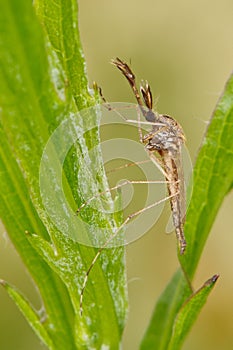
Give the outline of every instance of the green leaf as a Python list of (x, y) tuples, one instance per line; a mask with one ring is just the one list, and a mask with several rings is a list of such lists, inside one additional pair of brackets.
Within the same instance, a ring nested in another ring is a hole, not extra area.
[[(83, 54), (78, 30), (77, 15), (77, 1), (73, 0), (57, 0), (53, 1), (39, 0), (35, 0), (35, 6), (36, 10), (42, 24), (48, 36), (49, 44), (54, 52), (56, 52), (56, 58), (61, 66), (64, 75), (66, 96), (73, 96), (77, 105), (79, 110), (94, 104), (95, 102), (88, 90), (88, 83), (85, 71), (85, 62), (83, 58)], [(54, 59), (54, 53), (52, 53), (53, 57)]]
[(49, 349), (54, 349), (54, 345), (44, 327), (42, 322), (46, 322), (41, 319), (37, 313), (30, 304), (15, 288), (4, 281), (0, 281), (0, 284), (6, 289), (8, 294), (12, 299), (18, 307), (30, 325), (38, 336), (44, 343), (48, 348)]
[(187, 214), (187, 219), (185, 227), (185, 232), (187, 239), (187, 254), (181, 258), (182, 263), (188, 275), (192, 278), (194, 274), (203, 249), (213, 223), (219, 209), (225, 197), (228, 193), (233, 181), (233, 145), (232, 141), (233, 127), (233, 76), (232, 74), (225, 87), (223, 94), (220, 98), (216, 108), (211, 119), (194, 167), (194, 179), (193, 196)]
[[(0, 101), (1, 109), (0, 132), (1, 139), (0, 160), (0, 214), (9, 235), (34, 279), (42, 298), (46, 312), (46, 322), (41, 325), (40, 336), (48, 334), (55, 349), (98, 348), (105, 345), (118, 350), (124, 325), (127, 306), (124, 252), (124, 248), (106, 249), (101, 255), (90, 274), (85, 292), (83, 305), (84, 311), (81, 318), (79, 301), (85, 275), (97, 251), (95, 247), (79, 244), (76, 238), (79, 233), (90, 238), (96, 226), (103, 228), (108, 235), (120, 224), (121, 216), (113, 218), (101, 212), (102, 204), (100, 199), (98, 203), (99, 212), (88, 206), (78, 218), (74, 213), (83, 201), (81, 188), (85, 187), (87, 198), (91, 198), (97, 191), (105, 191), (108, 187), (103, 167), (98, 128), (99, 107), (80, 112), (82, 108), (90, 106), (97, 102), (89, 93), (84, 60), (77, 27), (77, 1), (36, 1), (36, 17), (31, 1), (10, 0), (9, 2), (2, 2), (0, 23)], [(58, 141), (53, 138), (60, 126), (65, 125), (70, 122), (68, 131)], [(63, 162), (60, 158), (70, 136), (74, 137), (74, 143), (67, 151)], [(105, 201), (109, 206), (113, 205), (111, 196), (106, 195)], [(60, 223), (68, 225), (68, 235), (61, 228)], [(66, 209), (69, 203), (72, 215), (68, 216)], [(61, 173), (53, 173), (54, 169)], [(52, 210), (53, 216), (46, 205)]]
[(171, 332), (173, 325), (174, 319), (183, 303), (183, 300), (188, 297), (190, 291), (184, 278), (182, 273), (179, 269), (167, 287), (162, 294), (159, 299), (153, 314), (150, 324), (144, 337), (143, 341), (141, 345), (141, 349), (167, 349), (168, 340), (171, 336)]
[[(1, 139), (0, 158), (0, 181), (1, 185), (0, 198), (0, 215), (10, 237), (34, 279), (40, 291), (46, 311), (47, 317), (46, 327), (57, 349), (62, 348), (69, 344), (72, 349), (72, 334), (73, 312), (66, 286), (60, 280), (40, 257), (28, 242), (25, 234), (26, 230), (37, 232), (43, 236), (49, 237), (32, 203), (30, 189), (26, 180), (26, 173), (22, 166), (20, 152), (28, 157), (28, 168), (34, 171), (34, 158), (37, 153), (37, 149), (33, 139), (37, 137), (33, 119), (41, 118), (38, 108), (38, 102), (41, 97), (41, 91), (47, 91), (45, 82), (48, 81), (46, 56), (44, 50), (44, 41), (40, 27), (30, 2), (24, 1), (20, 2), (14, 1), (1, 2), (0, 27), (1, 36), (0, 45), (0, 101), (1, 109), (0, 132)], [(30, 149), (30, 155), (23, 150)], [(55, 329), (50, 325), (56, 325)], [(28, 178), (32, 178), (28, 173)]]
[(183, 342), (186, 336), (201, 310), (206, 301), (216, 282), (218, 278), (218, 275), (214, 275), (213, 277), (206, 281), (202, 287), (192, 295), (188, 299), (185, 303), (181, 308), (177, 315), (175, 322), (172, 337), (168, 349), (180, 349)]
[[(188, 209), (186, 223), (184, 228), (187, 241), (187, 249), (184, 255), (179, 257), (184, 273), (180, 269), (169, 283), (167, 287), (158, 302), (153, 313), (150, 324), (141, 344), (141, 349), (148, 349), (148, 341), (150, 345), (149, 349), (166, 350), (172, 335), (172, 329), (181, 304), (185, 303), (188, 294), (184, 293), (184, 288), (189, 291), (188, 295), (192, 295), (188, 280), (193, 278), (200, 256), (219, 208), (225, 196), (229, 191), (233, 182), (233, 145), (232, 141), (233, 127), (233, 74), (226, 85), (224, 92), (219, 101), (211, 119), (194, 167), (193, 182), (193, 192), (190, 204)], [(155, 329), (163, 323), (164, 327), (161, 331), (161, 340), (154, 336)], [(163, 313), (159, 312), (162, 304), (166, 303), (167, 306)], [(176, 310), (171, 315), (171, 309)], [(176, 279), (177, 273), (180, 277)]]

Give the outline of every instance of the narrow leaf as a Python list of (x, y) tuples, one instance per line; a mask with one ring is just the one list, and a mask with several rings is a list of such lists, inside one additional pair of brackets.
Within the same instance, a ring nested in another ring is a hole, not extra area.
[[(88, 199), (99, 191), (104, 191), (108, 186), (104, 173), (98, 126), (98, 109), (81, 112), (82, 108), (92, 105), (97, 101), (90, 95), (85, 69), (85, 65), (77, 27), (77, 0), (61, 1), (36, 1), (36, 16), (31, 2), (11, 0), (3, 4), (1, 15), (0, 98), (1, 112), (0, 129), (2, 145), (0, 151), (0, 167), (1, 189), (0, 213), (7, 231), (34, 279), (42, 296), (47, 315), (47, 321), (44, 325), (56, 349), (71, 349), (85, 347), (99, 348), (103, 345), (118, 349), (124, 325), (127, 305), (124, 252), (124, 248), (106, 249), (96, 263), (88, 281), (84, 301), (84, 316), (80, 318), (79, 299), (86, 272), (97, 251), (96, 247), (81, 245), (76, 239), (77, 235), (95, 233), (95, 223), (109, 232), (118, 225), (118, 218), (109, 220), (107, 215), (89, 208), (78, 218), (75, 212), (83, 201), (81, 189), (85, 188)], [(68, 132), (63, 134), (58, 143), (52, 141), (54, 134), (67, 120), (71, 123)], [(75, 142), (66, 149), (70, 134), (75, 137)], [(44, 155), (49, 155), (47, 167), (41, 166), (42, 162)], [(68, 235), (57, 223), (67, 223)], [(59, 171), (61, 181), (57, 183), (58, 173), (52, 174), (54, 169)], [(106, 196), (106, 201), (111, 207), (112, 203), (111, 196)], [(66, 206), (67, 202), (72, 209), (67, 216)], [(61, 162), (60, 154), (65, 151), (65, 158)], [(51, 208), (54, 216), (48, 210), (46, 203)], [(42, 197), (42, 183), (45, 190)], [(45, 152), (49, 143), (49, 153)], [(100, 169), (96, 177), (95, 169)]]
[(192, 200), (188, 209), (185, 231), (187, 239), (187, 252), (185, 256), (181, 257), (181, 261), (187, 273), (191, 279), (194, 274), (202, 251), (217, 213), (222, 202), (229, 191), (233, 182), (233, 145), (232, 141), (233, 129), (233, 73), (227, 83), (224, 91), (219, 100), (208, 127), (200, 150), (197, 159), (194, 169), (194, 183)]
[(166, 349), (167, 347), (168, 341), (171, 337), (172, 330), (174, 319), (183, 303), (183, 300), (189, 295), (190, 291), (183, 276), (183, 274), (179, 269), (173, 277), (170, 283), (166, 288), (160, 297), (153, 313), (153, 315), (146, 333), (144, 336), (140, 349), (142, 350), (153, 349)]
[(176, 350), (180, 349), (183, 342), (185, 338), (192, 326), (205, 303), (217, 280), (219, 276), (215, 274), (213, 277), (206, 281), (202, 287), (192, 295), (188, 299), (185, 303), (181, 308), (177, 315), (174, 325), (172, 337), (168, 349), (171, 350)]
[(45, 321), (42, 321), (37, 313), (34, 309), (22, 294), (19, 293), (19, 291), (9, 284), (4, 281), (0, 280), (0, 284), (5, 288), (8, 294), (18, 307), (30, 325), (41, 340), (48, 348), (49, 349), (54, 349), (54, 345), (45, 328), (43, 324)]
[[(42, 31), (34, 12), (31, 2), (27, 1), (19, 2), (15, 0), (1, 2), (0, 25), (0, 101), (1, 108), (0, 121), (0, 136), (1, 140), (0, 157), (0, 182), (1, 186), (0, 197), (0, 212), (1, 218), (10, 237), (39, 288), (47, 315), (46, 328), (58, 350), (67, 346), (72, 349), (72, 330), (73, 312), (66, 287), (34, 250), (28, 242), (25, 234), (26, 230), (37, 232), (42, 236), (48, 238), (48, 234), (36, 211), (31, 199), (32, 189), (28, 185), (28, 181), (33, 179), (37, 166), (35, 166), (38, 153), (38, 149), (35, 143), (36, 138), (40, 144), (41, 136), (45, 130), (43, 122), (41, 126), (43, 131), (41, 135), (37, 126), (41, 121), (40, 116), (39, 99), (43, 106), (43, 110), (48, 112), (47, 106), (40, 92), (45, 92), (49, 98), (51, 85), (47, 73), (47, 62)], [(23, 167), (23, 159), (27, 162), (27, 167)], [(25, 158), (21, 158), (19, 154), (24, 154)], [(53, 329), (52, 325), (57, 325)], [(47, 114), (51, 116), (52, 112)]]
[[(172, 335), (172, 329), (180, 306), (184, 303), (188, 295), (182, 292), (185, 284), (188, 291), (188, 283), (185, 276), (193, 277), (203, 248), (219, 208), (225, 196), (229, 191), (233, 182), (233, 145), (232, 141), (233, 127), (233, 74), (226, 85), (224, 92), (219, 101), (211, 119), (194, 167), (193, 182), (193, 192), (190, 204), (188, 209), (186, 222), (184, 230), (187, 240), (187, 250), (183, 257), (179, 257), (185, 275), (181, 276), (183, 271), (177, 272), (183, 280), (183, 285), (178, 278), (174, 286), (174, 281), (176, 274), (169, 283), (164, 293), (160, 298), (156, 306), (149, 326), (141, 345), (141, 349), (147, 349), (146, 346), (149, 338), (154, 340), (150, 343), (150, 347), (158, 350), (166, 350)], [(161, 339), (153, 337), (154, 331), (161, 323), (167, 326), (161, 330)], [(163, 303), (166, 298), (167, 309), (162, 313), (157, 313)], [(169, 305), (173, 305), (176, 311), (171, 315)], [(166, 325), (166, 319), (170, 317), (174, 318)], [(166, 294), (173, 297), (166, 297)], [(182, 300), (179, 298), (182, 294)], [(192, 294), (190, 289), (189, 295)]]

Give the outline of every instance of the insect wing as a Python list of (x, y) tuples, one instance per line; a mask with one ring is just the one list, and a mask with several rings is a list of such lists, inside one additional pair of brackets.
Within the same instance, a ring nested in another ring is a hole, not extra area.
[[(182, 145), (180, 155), (179, 157), (178, 155), (174, 157), (173, 158), (176, 165), (178, 176), (180, 180), (179, 190), (180, 192), (180, 209), (181, 213), (180, 216), (183, 223), (185, 222), (186, 213), (191, 199), (193, 181), (192, 176), (192, 163), (189, 152), (188, 151), (185, 145)], [(170, 233), (174, 231), (175, 227), (174, 228), (173, 215), (171, 212), (166, 228), (166, 233)]]

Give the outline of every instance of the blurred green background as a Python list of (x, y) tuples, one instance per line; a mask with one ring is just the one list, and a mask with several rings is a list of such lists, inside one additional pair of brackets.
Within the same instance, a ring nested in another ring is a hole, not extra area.
[[(118, 56), (131, 64), (139, 79), (147, 79), (150, 83), (154, 96), (159, 96), (158, 111), (174, 116), (182, 125), (187, 138), (187, 143), (193, 162), (211, 114), (233, 66), (233, 2), (229, 0), (214, 1), (206, 0), (154, 1), (150, 0), (138, 1), (97, 1), (79, 0), (80, 28), (90, 84), (95, 80), (101, 86), (108, 101), (134, 102), (132, 94), (122, 76), (109, 63), (110, 59)], [(233, 263), (232, 259), (233, 241), (232, 217), (233, 197), (231, 193), (225, 200), (213, 228), (197, 271), (194, 285), (197, 289), (203, 282), (215, 273), (220, 273), (220, 279), (185, 343), (183, 349), (187, 350), (202, 349), (233, 349)], [(123, 345), (123, 349), (137, 349), (147, 325), (155, 302), (178, 266), (175, 248), (175, 235), (163, 235), (165, 222), (159, 221), (153, 229), (141, 239), (128, 246), (127, 251), (129, 298), (130, 306), (128, 323), (125, 331)], [(1, 310), (0, 323), (1, 335), (0, 350), (35, 350), (43, 348), (14, 305), (9, 299), (4, 290), (0, 289), (0, 302)], [(0, 277), (18, 286), (39, 309), (40, 301), (32, 283), (19, 258), (2, 227), (0, 239)]]

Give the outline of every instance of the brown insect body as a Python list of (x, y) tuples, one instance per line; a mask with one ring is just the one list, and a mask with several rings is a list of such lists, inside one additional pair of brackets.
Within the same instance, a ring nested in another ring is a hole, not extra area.
[[(180, 247), (180, 253), (183, 254), (186, 246), (183, 230), (183, 226), (185, 221), (185, 209), (186, 205), (185, 200), (185, 194), (183, 170), (181, 162), (181, 149), (182, 145), (185, 141), (185, 137), (181, 127), (174, 119), (167, 115), (158, 114), (154, 114), (154, 118), (153, 122), (162, 124), (165, 126), (152, 125), (152, 131), (144, 136), (143, 141), (147, 150), (150, 152), (158, 152), (160, 156), (160, 161), (165, 172), (165, 176), (169, 182), (167, 184), (169, 196), (172, 196), (170, 200), (173, 217), (173, 221)], [(151, 121), (151, 113), (149, 118), (147, 118), (147, 112), (145, 115), (146, 120)]]
[[(117, 58), (117, 59), (111, 62), (121, 71), (128, 81), (132, 89), (140, 107), (142, 113), (145, 118), (152, 126), (152, 130), (143, 137), (142, 141), (152, 160), (159, 163), (168, 182), (167, 186), (170, 199), (173, 221), (180, 250), (180, 254), (184, 253), (186, 246), (186, 244), (183, 227), (185, 220), (185, 210), (186, 206), (185, 199), (185, 189), (182, 162), (181, 159), (181, 149), (182, 145), (185, 141), (185, 137), (182, 128), (177, 121), (168, 115), (160, 114), (152, 110), (153, 104), (152, 94), (149, 86), (147, 82), (142, 85), (140, 89), (146, 107), (144, 107), (142, 100), (136, 86), (135, 77), (133, 73), (126, 63)], [(159, 160), (152, 153), (156, 151), (160, 156)]]

